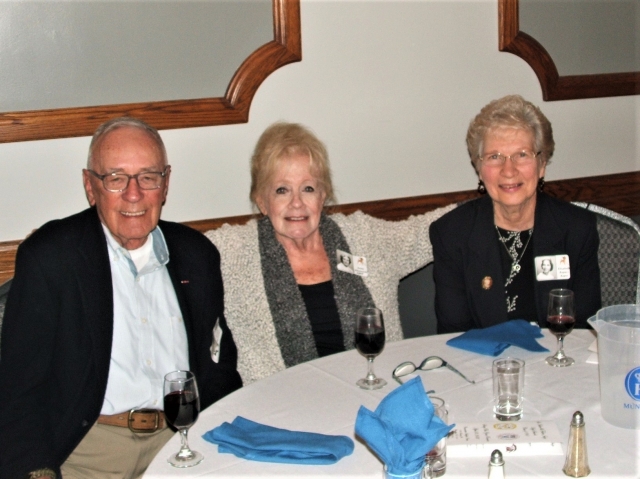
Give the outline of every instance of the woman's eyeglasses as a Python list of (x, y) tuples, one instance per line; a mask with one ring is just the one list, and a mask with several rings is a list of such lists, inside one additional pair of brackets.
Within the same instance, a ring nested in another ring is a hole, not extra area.
[(441, 367), (445, 367), (457, 374), (470, 383), (475, 385), (475, 381), (469, 379), (463, 374), (440, 357), (438, 356), (431, 356), (424, 359), (418, 367), (412, 362), (403, 362), (395, 368), (392, 374), (393, 379), (397, 381), (400, 384), (404, 384), (400, 379), (400, 377), (408, 375), (418, 370), (425, 371), (436, 369)]
[(505, 155), (498, 152), (485, 154), (480, 157), (482, 164), (489, 167), (502, 167), (505, 163), (507, 159), (510, 159), (515, 166), (527, 166), (532, 164), (540, 154), (542, 152), (534, 152), (526, 149), (510, 155)]

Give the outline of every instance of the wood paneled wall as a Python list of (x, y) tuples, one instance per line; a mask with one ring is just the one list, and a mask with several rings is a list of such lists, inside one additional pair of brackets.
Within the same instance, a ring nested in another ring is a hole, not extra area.
[[(596, 204), (627, 216), (640, 216), (640, 171), (617, 174), (551, 181), (546, 183), (545, 191), (553, 196), (569, 201), (579, 201)], [(382, 200), (331, 206), (327, 208), (328, 212), (341, 212), (347, 214), (360, 210), (378, 218), (394, 221), (405, 219), (411, 215), (423, 213), (452, 203), (474, 198), (480, 195), (474, 190), (463, 191), (440, 194)], [(16, 251), (21, 240), (0, 242), (0, 284), (13, 276)], [(184, 224), (202, 232), (219, 227), (223, 224), (243, 224), (256, 215), (244, 215), (231, 217), (208, 219), (188, 222)]]

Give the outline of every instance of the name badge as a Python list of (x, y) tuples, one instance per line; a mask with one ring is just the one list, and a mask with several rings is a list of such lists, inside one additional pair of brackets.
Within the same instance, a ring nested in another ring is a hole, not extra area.
[(347, 252), (338, 249), (336, 251), (337, 269), (341, 271), (365, 277), (368, 275), (367, 259), (363, 256), (353, 255)]
[(538, 281), (561, 280), (565, 280), (571, 278), (569, 256), (565, 254), (561, 255), (541, 256), (535, 258), (536, 277)]
[(213, 330), (213, 339), (212, 344), (210, 350), (212, 359), (215, 363), (219, 363), (220, 352), (220, 348), (221, 340), (223, 333), (222, 329), (220, 326), (220, 321), (218, 317)]

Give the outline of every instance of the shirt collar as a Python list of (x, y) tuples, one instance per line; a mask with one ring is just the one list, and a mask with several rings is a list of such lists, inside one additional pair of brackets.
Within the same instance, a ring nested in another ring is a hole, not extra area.
[(147, 264), (138, 272), (137, 269), (131, 258), (129, 251), (118, 243), (106, 226), (102, 224), (103, 230), (106, 236), (108, 248), (112, 257), (121, 258), (126, 259), (130, 269), (134, 276), (145, 274), (156, 270), (166, 265), (169, 261), (169, 254), (167, 245), (163, 234), (159, 226), (153, 229), (150, 234), (153, 243), (153, 249)]

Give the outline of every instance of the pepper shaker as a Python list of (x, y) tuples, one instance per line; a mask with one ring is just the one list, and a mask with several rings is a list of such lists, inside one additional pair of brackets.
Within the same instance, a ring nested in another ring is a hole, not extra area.
[(563, 471), (566, 475), (573, 477), (584, 477), (590, 474), (590, 469), (588, 465), (587, 455), (586, 436), (584, 417), (580, 411), (576, 411), (573, 415), (571, 423), (566, 459)]
[(504, 461), (501, 451), (497, 449), (492, 452), (490, 461), (489, 466), (488, 479), (505, 479), (504, 466)]

